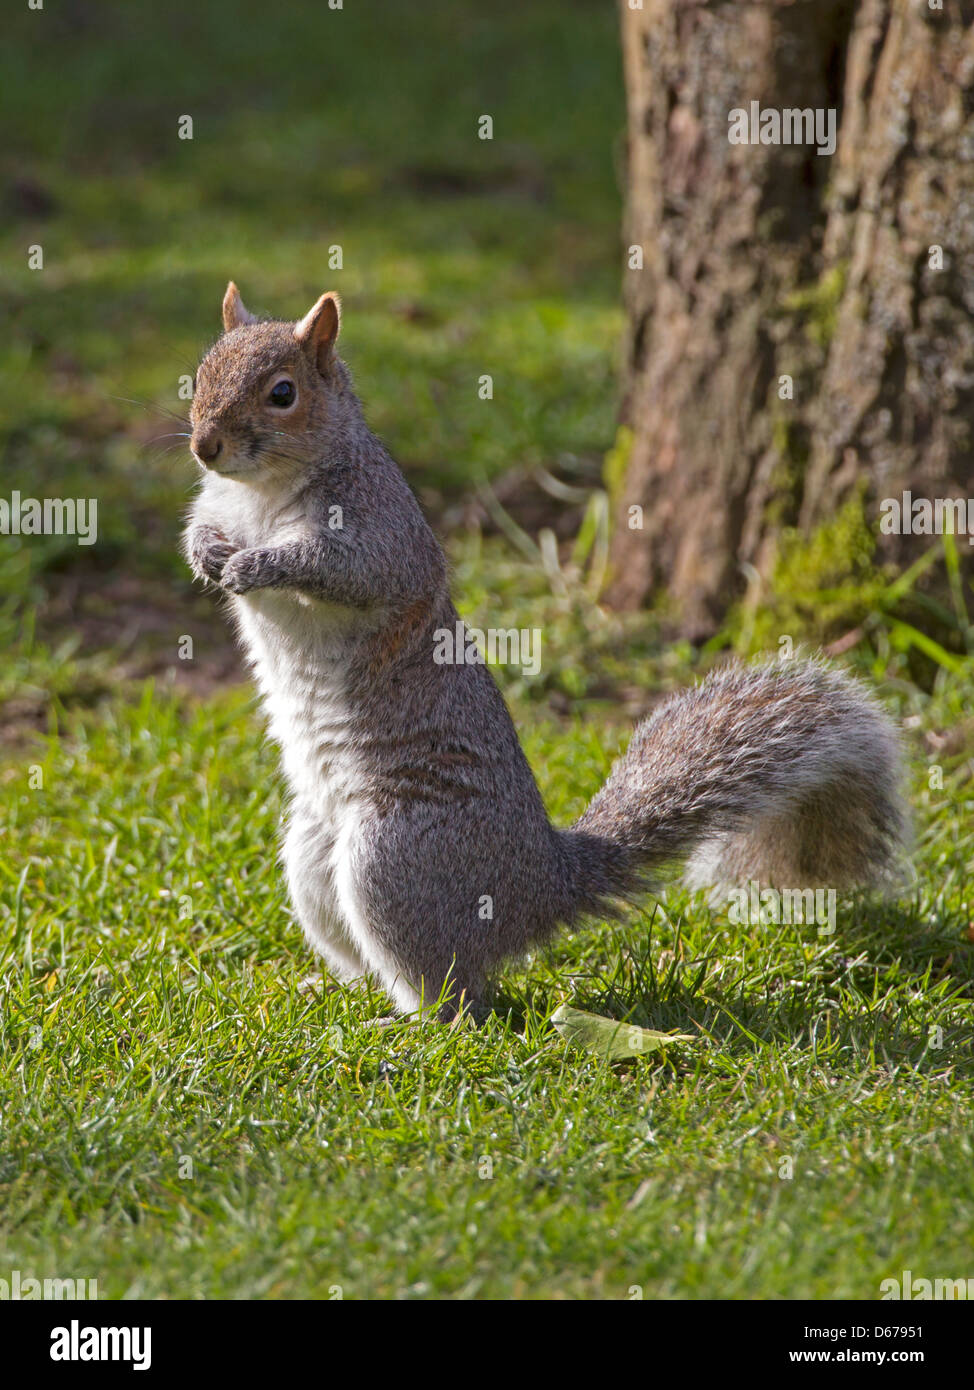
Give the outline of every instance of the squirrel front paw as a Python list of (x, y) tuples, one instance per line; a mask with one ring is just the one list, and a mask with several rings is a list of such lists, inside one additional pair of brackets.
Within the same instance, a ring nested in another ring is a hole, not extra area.
[(236, 547), (213, 527), (202, 527), (193, 534), (190, 550), (190, 560), (193, 571), (197, 578), (219, 582), (227, 562), (236, 553)]
[(220, 584), (226, 591), (238, 594), (243, 594), (260, 587), (267, 587), (272, 581), (272, 576), (268, 562), (270, 558), (270, 551), (257, 549), (237, 550), (226, 563), (220, 577)]

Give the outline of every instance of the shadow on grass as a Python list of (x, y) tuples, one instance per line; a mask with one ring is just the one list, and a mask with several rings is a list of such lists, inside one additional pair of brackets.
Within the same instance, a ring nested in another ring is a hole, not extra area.
[[(750, 936), (731, 937), (727, 929), (713, 928), (719, 939), (713, 950), (701, 955), (682, 954), (681, 918), (675, 940), (654, 944), (652, 915), (639, 942), (617, 953), (614, 966), (606, 970), (586, 951), (578, 968), (549, 962), (552, 986), (543, 992), (563, 1000), (570, 991), (573, 1006), (606, 1018), (666, 1032), (697, 1033), (733, 1056), (798, 1048), (824, 1067), (910, 1069), (926, 1075), (950, 1070), (963, 1077), (974, 1075), (974, 1061), (968, 1028), (955, 1007), (974, 995), (974, 952), (963, 936), (965, 924), (958, 914), (945, 914), (935, 922), (919, 901), (880, 904), (863, 895), (846, 903), (836, 935), (822, 939), (799, 927), (752, 928)], [(538, 991), (512, 988), (499, 981), (492, 996), (493, 1012), (522, 1032), (532, 1013), (540, 1014)], [(767, 941), (759, 934), (769, 930), (781, 934)]]

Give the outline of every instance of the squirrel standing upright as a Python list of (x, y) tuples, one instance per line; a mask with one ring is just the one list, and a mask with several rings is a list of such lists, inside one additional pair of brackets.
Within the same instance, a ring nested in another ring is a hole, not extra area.
[(905, 833), (896, 733), (878, 707), (853, 681), (817, 661), (727, 668), (667, 700), (640, 726), (601, 790), (571, 830), (552, 827), (500, 692), (484, 664), (434, 662), (435, 633), (460, 622), (449, 595), (445, 557), (397, 465), (366, 425), (346, 367), (336, 353), (340, 302), (326, 293), (297, 324), (254, 319), (231, 281), (223, 303), (224, 332), (199, 365), (191, 411), (192, 451), (205, 473), (185, 534), (185, 552), (195, 574), (219, 585), (230, 598), (283, 758), (291, 799), (283, 856), (293, 905), (309, 941), (339, 979), (374, 976), (404, 1013), (435, 1002), (449, 980), (453, 1009), (482, 1010), (486, 978), (499, 963), (644, 886), (655, 869), (685, 860), (692, 885), (761, 883), (790, 887), (876, 885), (890, 875)]

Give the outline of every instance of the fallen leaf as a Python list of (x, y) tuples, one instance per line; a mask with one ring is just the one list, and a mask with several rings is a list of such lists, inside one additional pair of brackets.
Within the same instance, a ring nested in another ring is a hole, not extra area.
[(691, 1035), (666, 1033), (603, 1017), (562, 1004), (552, 1016), (551, 1022), (566, 1040), (607, 1060), (613, 1061), (638, 1056), (664, 1048), (667, 1044), (696, 1042), (696, 1038)]

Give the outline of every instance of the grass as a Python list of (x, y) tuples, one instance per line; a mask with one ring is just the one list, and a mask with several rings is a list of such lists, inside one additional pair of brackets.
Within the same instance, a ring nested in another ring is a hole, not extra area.
[[(7, 326), (0, 340), (0, 443), (5, 495), (97, 498), (99, 542), (82, 557), (71, 537), (5, 538), (0, 557), (0, 638), (10, 655), (0, 695), (21, 700), (43, 723), (46, 691), (89, 701), (112, 690), (96, 644), (85, 640), (101, 593), (130, 613), (134, 600), (114, 583), (122, 572), (155, 608), (192, 602), (175, 540), (196, 474), (183, 441), (181, 381), (219, 331), (222, 294), (231, 276), (254, 311), (297, 317), (327, 288), (343, 296), (342, 350), (361, 386), (371, 426), (389, 442), (425, 504), (436, 513), (483, 478), (543, 463), (595, 480), (616, 411), (620, 201), (613, 162), (624, 112), (615, 17), (609, 8), (585, 3), (427, 4), (420, 22), (396, 0), (347, 5), (339, 12), (308, 2), (271, 21), (258, 0), (142, 7), (78, 4), (13, 14), (0, 58), (0, 87), (16, 120), (16, 136), (1, 153), (0, 310)], [(70, 614), (61, 612), (66, 574), (82, 583)], [(494, 116), (494, 139), (477, 139), (479, 116)], [(493, 378), (493, 400), (480, 400), (477, 383), (485, 373)], [(194, 116), (193, 140), (178, 139), (180, 116)], [(28, 269), (28, 247), (44, 251), (43, 270)], [(332, 245), (342, 248), (342, 269), (330, 269)]]
[[(192, 473), (181, 452), (162, 453), (160, 409), (180, 411), (177, 378), (215, 332), (223, 283), (232, 273), (254, 308), (297, 314), (326, 286), (346, 298), (345, 346), (371, 414), (447, 537), (461, 611), (476, 625), (540, 627), (545, 645), (538, 677), (498, 672), (553, 817), (568, 824), (598, 787), (634, 718), (700, 667), (687, 646), (665, 643), (654, 614), (621, 619), (596, 607), (587, 546), (560, 564), (520, 532), (482, 535), (450, 518), (473, 483), (539, 464), (591, 487), (615, 432), (619, 201), (610, 158), (623, 120), (614, 14), (608, 5), (502, 2), (489, 8), (429, 3), (420, 24), (402, 5), (295, 6), (272, 25), (257, 4), (155, 7), (80, 4), (12, 15), (0, 80), (20, 121), (2, 160), (8, 200), (0, 296), (11, 327), (0, 344), (5, 491), (99, 497), (99, 543), (83, 553), (65, 538), (4, 539), (0, 552), (0, 691), (6, 739), (0, 765), (0, 1274), (97, 1278), (102, 1296), (426, 1298), (875, 1297), (886, 1276), (967, 1276), (974, 1216), (971, 885), (974, 668), (957, 643), (946, 663), (895, 616), (904, 585), (883, 579), (851, 659), (905, 726), (917, 823), (916, 882), (891, 902), (845, 902), (834, 937), (797, 927), (743, 928), (676, 890), (615, 925), (595, 923), (501, 974), (493, 1017), (479, 1031), (380, 1024), (385, 998), (321, 980), (288, 911), (275, 856), (282, 790), (249, 689), (224, 678), (225, 627), (191, 590), (174, 547)], [(613, 1018), (695, 1035), (694, 1045), (611, 1066), (565, 1044), (548, 1020), (564, 1000)], [(802, 590), (799, 603), (762, 609), (718, 641), (773, 650), (817, 602)], [(44, 244), (45, 270), (26, 270), (26, 245)], [(495, 141), (475, 140), (480, 113), (495, 115)], [(179, 114), (194, 113), (194, 141), (174, 137)], [(480, 373), (494, 375), (494, 401), (477, 400)], [(338, 242), (345, 265), (328, 273), (327, 246)], [(956, 623), (971, 609), (956, 576)], [(191, 662), (175, 655), (185, 633), (196, 643)]]
[[(965, 904), (973, 845), (969, 786), (929, 796), (917, 888), (892, 905), (846, 904), (833, 938), (803, 928), (741, 929), (678, 895), (619, 926), (594, 925), (501, 977), (495, 1017), (479, 1032), (375, 1023), (388, 1007), (380, 995), (307, 981), (312, 962), (288, 914), (273, 856), (281, 797), (249, 698), (238, 692), (193, 705), (146, 690), (139, 705), (113, 707), (47, 747), (40, 787), (28, 791), (26, 768), (6, 771), (3, 830), (18, 859), (3, 866), (1, 1266), (93, 1278), (107, 1296), (326, 1296), (337, 1285), (350, 1297), (627, 1297), (636, 1285), (648, 1296), (872, 1297), (899, 1270), (965, 1274), (973, 1216), (970, 914)], [(601, 781), (620, 734), (525, 717), (526, 744), (554, 816), (567, 820)], [(699, 1038), (680, 1053), (609, 1066), (566, 1046), (546, 1020), (567, 997), (600, 1013)]]

